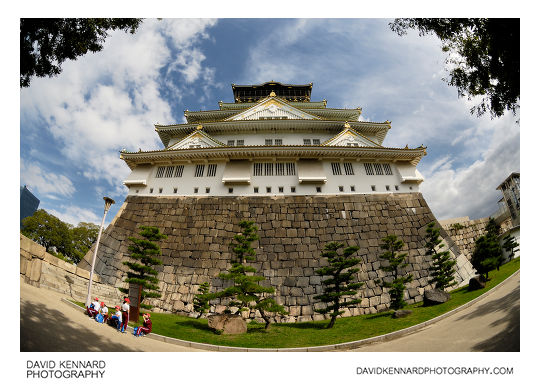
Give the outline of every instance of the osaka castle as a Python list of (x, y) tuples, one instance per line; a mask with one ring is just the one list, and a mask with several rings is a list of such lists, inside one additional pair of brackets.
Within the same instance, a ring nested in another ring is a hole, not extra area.
[[(361, 109), (327, 108), (327, 101), (311, 101), (312, 84), (297, 85), (272, 82), (253, 85), (232, 85), (234, 102), (219, 102), (219, 109), (206, 111), (185, 111), (185, 123), (154, 126), (164, 148), (148, 151), (121, 151), (120, 155), (132, 172), (123, 182), (129, 189), (127, 196), (111, 225), (104, 231), (95, 266), (101, 284), (114, 288), (125, 288), (126, 266), (122, 263), (129, 259), (130, 237), (137, 237), (140, 226), (156, 226), (168, 237), (160, 241), (162, 265), (156, 267), (162, 297), (148, 300), (153, 310), (194, 316), (193, 299), (203, 281), (210, 283), (211, 292), (222, 290), (229, 284), (217, 276), (230, 266), (231, 256), (230, 242), (240, 230), (239, 223), (243, 220), (253, 221), (258, 230), (259, 239), (252, 245), (256, 250), (256, 269), (265, 279), (261, 284), (275, 287), (275, 298), (290, 314), (275, 322), (296, 322), (323, 319), (315, 310), (321, 305), (316, 297), (323, 289), (321, 278), (315, 271), (326, 264), (320, 254), (328, 242), (336, 242), (358, 246), (358, 256), (362, 259), (356, 279), (364, 284), (358, 294), (361, 302), (346, 308), (343, 317), (388, 310), (391, 295), (380, 284), (390, 273), (380, 269), (381, 239), (392, 233), (403, 240), (408, 263), (407, 270), (414, 278), (406, 287), (404, 298), (409, 303), (422, 301), (424, 290), (434, 287), (429, 282), (431, 257), (425, 254), (425, 227), (436, 219), (419, 190), (423, 178), (415, 168), (426, 152), (425, 147), (390, 148), (382, 145), (391, 127), (390, 122), (361, 122)], [(458, 284), (466, 284), (473, 273), (470, 263), (445, 230), (441, 228), (441, 236), (452, 257), (457, 261), (455, 279)], [(89, 270), (94, 250), (90, 250), (78, 266)], [(221, 313), (227, 304), (213, 302), (210, 312)]]
[(159, 196), (220, 196), (349, 194), (417, 192), (423, 178), (415, 167), (426, 152), (425, 147), (409, 148), (390, 148), (382, 145), (391, 125), (390, 121), (380, 122), (360, 121), (361, 108), (347, 109), (327, 108), (327, 100), (311, 101), (312, 84), (298, 85), (269, 82), (256, 85), (232, 85), (234, 103), (219, 102), (219, 109), (194, 112), (185, 110), (186, 123), (154, 126), (165, 148), (157, 150), (133, 152), (122, 150), (121, 157), (133, 171), (123, 183), (130, 189), (128, 195)]

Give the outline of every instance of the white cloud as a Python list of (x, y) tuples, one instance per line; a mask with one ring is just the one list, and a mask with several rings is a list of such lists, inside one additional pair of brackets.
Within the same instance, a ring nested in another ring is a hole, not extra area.
[(59, 196), (67, 197), (71, 197), (76, 190), (70, 179), (64, 175), (60, 175), (55, 173), (44, 171), (39, 163), (28, 164), (21, 158), (20, 164), (21, 172), (21, 183), (29, 187), (29, 189), (52, 199), (59, 199)]
[(67, 206), (63, 205), (59, 207), (61, 211), (53, 209), (45, 209), (48, 213), (55, 216), (64, 222), (71, 224), (75, 226), (82, 222), (90, 222), (95, 224), (100, 225), (102, 218), (97, 216), (93, 211), (79, 207), (75, 206)]
[(162, 77), (162, 72), (170, 62), (176, 63), (169, 72), (179, 72), (187, 84), (201, 77), (208, 82), (212, 81), (213, 71), (203, 66), (204, 56), (194, 45), (201, 39), (209, 37), (204, 30), (215, 24), (214, 20), (191, 19), (171, 20), (145, 20), (134, 35), (118, 31), (112, 33), (105, 43), (102, 52), (86, 55), (76, 60), (64, 63), (62, 73), (58, 77), (33, 79), (31, 87), (21, 90), (21, 115), (27, 122), (34, 122), (34, 132), (29, 132), (29, 137), (44, 125), (38, 126), (36, 122), (43, 121), (54, 138), (57, 149), (74, 168), (84, 169), (84, 176), (95, 181), (103, 179), (113, 186), (129, 174), (129, 169), (119, 158), (118, 151), (123, 148), (134, 150), (141, 148), (148, 150), (162, 147), (153, 127), (154, 122), (173, 122), (172, 108), (160, 93), (163, 86), (173, 87), (171, 93), (181, 96), (182, 86)]
[[(452, 162), (459, 163), (459, 153), (437, 159), (424, 170), (420, 162), (420, 169), (426, 180), (420, 187), (427, 202), (436, 216), (442, 219), (452, 217), (468, 216), (472, 218), (486, 217), (494, 213), (498, 209), (497, 202), (501, 193), (495, 189), (510, 173), (520, 171), (520, 135), (519, 126), (513, 122), (517, 119), (509, 114), (498, 120), (491, 121), (488, 117), (479, 124), (481, 132), (487, 125), (493, 130), (493, 134), (480, 136), (467, 145), (464, 151), (476, 151), (479, 159), (471, 164), (458, 168), (452, 168)], [(479, 145), (482, 139), (486, 141), (483, 147)]]

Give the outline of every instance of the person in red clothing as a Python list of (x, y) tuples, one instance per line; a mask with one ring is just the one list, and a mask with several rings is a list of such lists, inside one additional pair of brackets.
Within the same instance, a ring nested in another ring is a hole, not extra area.
[(125, 329), (127, 328), (128, 324), (129, 316), (130, 302), (129, 298), (125, 297), (124, 296), (124, 301), (121, 307), (122, 315), (122, 322), (120, 330), (122, 333), (126, 333)]
[(146, 313), (143, 316), (143, 326), (137, 328), (136, 336), (145, 335), (149, 334), (151, 332), (152, 328), (152, 322), (150, 318), (150, 314)]
[(99, 297), (95, 297), (95, 301), (93, 303), (92, 302), (88, 308), (87, 306), (87, 314), (92, 318), (99, 313), (100, 308), (100, 304), (98, 298)]

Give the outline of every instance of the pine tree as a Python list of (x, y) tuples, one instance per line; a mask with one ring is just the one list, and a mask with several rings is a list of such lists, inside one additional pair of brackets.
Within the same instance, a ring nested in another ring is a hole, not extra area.
[(516, 242), (514, 235), (513, 237), (511, 234), (509, 234), (503, 238), (503, 244), (502, 246), (506, 252), (509, 252), (509, 258), (512, 259), (514, 258), (516, 252), (520, 250), (516, 248), (520, 245)]
[(231, 260), (231, 267), (227, 273), (221, 273), (217, 276), (223, 280), (232, 281), (233, 285), (217, 293), (211, 294), (211, 299), (216, 298), (231, 298), (227, 305), (229, 313), (233, 307), (237, 309), (234, 314), (239, 314), (243, 311), (248, 310), (258, 310), (266, 323), (265, 328), (269, 328), (270, 320), (267, 313), (269, 312), (274, 313), (287, 314), (283, 306), (277, 304), (270, 295), (275, 292), (274, 288), (262, 286), (258, 283), (266, 279), (262, 276), (254, 274), (258, 271), (253, 267), (246, 264), (250, 262), (256, 261), (256, 252), (250, 244), (259, 239), (257, 232), (257, 228), (252, 221), (240, 221), (239, 226), (243, 229), (241, 233), (235, 235), (230, 245), (233, 253)]
[(323, 294), (315, 296), (314, 299), (319, 299), (328, 305), (322, 309), (315, 309), (315, 311), (321, 314), (325, 314), (330, 313), (331, 318), (327, 328), (332, 328), (338, 316), (345, 312), (339, 309), (361, 302), (361, 299), (351, 299), (340, 302), (342, 297), (350, 297), (356, 294), (358, 289), (364, 284), (361, 282), (352, 283), (353, 275), (360, 270), (352, 267), (361, 262), (361, 258), (354, 258), (353, 255), (358, 251), (359, 247), (355, 246), (350, 246), (345, 248), (341, 254), (337, 252), (344, 247), (344, 243), (332, 242), (325, 245), (321, 256), (327, 258), (329, 265), (314, 271), (321, 276), (330, 276), (330, 278), (323, 280)]
[(209, 299), (210, 301), (209, 288), (210, 286), (208, 282), (203, 282), (200, 286), (198, 290), (199, 294), (195, 294), (193, 306), (194, 311), (199, 313), (198, 318), (199, 318), (210, 309)]
[(381, 266), (381, 269), (386, 272), (391, 272), (394, 280), (391, 282), (383, 281), (383, 287), (388, 288), (391, 300), (390, 308), (396, 310), (403, 308), (407, 304), (403, 299), (403, 293), (405, 289), (405, 284), (412, 281), (412, 275), (409, 274), (401, 276), (399, 274), (399, 270), (405, 268), (408, 264), (405, 260), (407, 253), (398, 253), (404, 245), (403, 241), (398, 238), (394, 235), (389, 235), (386, 237), (382, 238), (381, 248), (386, 251), (379, 256), (390, 263), (386, 266)]
[(454, 280), (454, 274), (455, 272), (454, 268), (456, 261), (451, 259), (449, 251), (439, 252), (436, 250), (444, 247), (443, 241), (440, 237), (440, 229), (435, 227), (435, 222), (428, 224), (426, 231), (426, 245), (425, 243), (426, 255), (432, 256), (433, 265), (429, 268), (432, 277), (429, 281), (430, 284), (435, 283), (435, 288), (443, 290), (456, 284)]
[[(140, 308), (151, 309), (152, 306), (142, 303), (145, 298), (159, 298), (161, 294), (157, 285), (158, 281), (157, 276), (158, 272), (151, 266), (157, 265), (161, 265), (162, 261), (154, 256), (161, 255), (161, 249), (155, 242), (168, 237), (161, 233), (157, 227), (145, 226), (139, 226), (140, 230), (139, 234), (143, 239), (132, 237), (127, 238), (133, 243), (127, 248), (130, 252), (130, 258), (136, 262), (126, 261), (122, 263), (131, 269), (127, 273), (127, 277), (124, 282), (138, 284), (142, 286), (140, 304)], [(121, 288), (120, 291), (127, 294), (129, 290)]]
[(489, 271), (493, 270), (502, 263), (503, 255), (498, 239), (498, 235), (500, 228), (496, 223), (493, 218), (490, 218), (488, 223), (485, 228), (486, 233), (478, 238), (475, 242), (475, 247), (471, 259), (471, 263), (473, 267), (483, 278), (486, 282), (488, 279), (488, 275)]

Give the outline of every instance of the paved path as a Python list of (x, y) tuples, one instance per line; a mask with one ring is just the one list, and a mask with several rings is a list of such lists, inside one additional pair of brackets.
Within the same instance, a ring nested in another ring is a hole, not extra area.
[[(519, 351), (520, 289), (520, 277), (519, 273), (508, 280), (500, 287), (470, 307), (409, 335), (394, 340), (366, 345), (352, 351), (379, 351), (396, 352), (405, 351), (436, 352), (451, 351), (455, 352), (468, 351)], [(116, 352), (131, 351), (202, 351), (197, 349), (171, 344), (147, 338), (136, 338), (131, 335), (118, 333), (113, 328), (97, 323), (61, 300), (64, 295), (50, 290), (36, 288), (21, 281), (20, 305), (21, 307), (20, 334), (21, 351), (112, 351)]]
[(21, 279), (20, 290), (20, 308), (21, 312), (20, 327), (20, 351), (25, 352), (31, 351), (38, 352), (48, 351), (61, 352), (84, 352), (88, 351), (127, 352), (137, 351), (154, 352), (185, 351), (202, 351), (200, 350), (171, 344), (144, 337), (137, 338), (132, 335), (119, 333), (113, 328), (107, 325), (98, 323), (61, 300), (65, 295), (46, 289), (42, 289), (26, 284)]
[(514, 352), (520, 350), (520, 273), (518, 272), (499, 287), (473, 305), (442, 320), (413, 333), (391, 341), (377, 343), (360, 347), (352, 351), (407, 352), (464, 352), (487, 351)]

